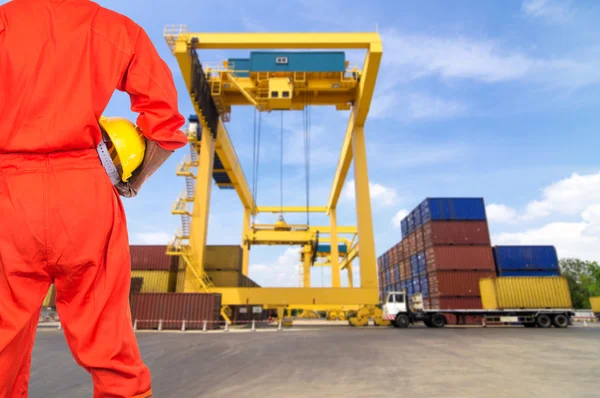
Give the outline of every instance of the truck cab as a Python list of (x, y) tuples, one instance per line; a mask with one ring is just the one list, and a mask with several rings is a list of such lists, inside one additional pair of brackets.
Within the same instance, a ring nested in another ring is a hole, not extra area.
[(406, 296), (405, 292), (397, 292), (393, 291), (388, 293), (382, 306), (384, 319), (390, 320), (394, 324), (396, 316), (399, 313), (408, 313), (407, 303)]

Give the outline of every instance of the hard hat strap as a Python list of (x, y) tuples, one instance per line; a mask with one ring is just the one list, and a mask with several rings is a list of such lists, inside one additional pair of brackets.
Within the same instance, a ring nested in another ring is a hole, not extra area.
[(113, 162), (107, 146), (104, 142), (100, 142), (97, 147), (97, 151), (101, 162), (109, 177), (113, 185), (117, 184), (122, 180), (117, 169)]

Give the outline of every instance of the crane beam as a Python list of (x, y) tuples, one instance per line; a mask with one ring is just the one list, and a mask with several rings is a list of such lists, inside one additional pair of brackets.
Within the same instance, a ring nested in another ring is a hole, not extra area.
[(211, 288), (211, 292), (222, 294), (221, 305), (266, 305), (271, 306), (306, 305), (374, 305), (379, 303), (379, 292), (377, 288), (282, 288), (270, 288), (266, 287), (256, 288), (222, 288), (218, 287)]

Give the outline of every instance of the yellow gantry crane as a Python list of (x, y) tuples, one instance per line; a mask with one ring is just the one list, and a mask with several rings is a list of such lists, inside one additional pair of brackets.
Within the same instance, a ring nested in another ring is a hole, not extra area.
[[(186, 190), (174, 204), (172, 213), (182, 215), (182, 229), (169, 246), (168, 254), (182, 256), (186, 263), (185, 292), (207, 291), (221, 293), (224, 317), (228, 315), (227, 305), (260, 305), (279, 309), (281, 314), (285, 308), (361, 306), (359, 313), (365, 316), (354, 324), (364, 324), (366, 317), (377, 317), (378, 287), (364, 128), (374, 90), (382, 53), (381, 39), (377, 33), (191, 33), (185, 25), (165, 26), (164, 36), (179, 65), (197, 116), (191, 119), (187, 130), (193, 152), (178, 168), (177, 174), (186, 178)], [(248, 184), (225, 125), (230, 120), (233, 106), (253, 106), (258, 114), (260, 132), (260, 113), (275, 111), (305, 111), (314, 106), (333, 106), (337, 110), (351, 110), (329, 199), (325, 206), (258, 206), (255, 202), (256, 195)], [(213, 178), (218, 188), (235, 190), (244, 208), (242, 239), (243, 256), (242, 273), (248, 275), (248, 251), (252, 245), (299, 245), (303, 247), (302, 254), (303, 288), (226, 288), (213, 286), (203, 269)], [(353, 159), (354, 169), (357, 227), (337, 226), (336, 208)], [(201, 63), (200, 50), (251, 50), (249, 58), (230, 58), (218, 66), (208, 67)], [(332, 288), (310, 288), (310, 269), (318, 256), (327, 260), (316, 264), (330, 266), (332, 270)], [(283, 213), (324, 213), (329, 216), (330, 225), (316, 226), (307, 224), (293, 225), (284, 222)], [(350, 68), (343, 50), (366, 50), (364, 65), (360, 68)], [(280, 220), (274, 224), (254, 224), (251, 219), (259, 213), (280, 213)], [(360, 265), (360, 287), (352, 284), (352, 261), (358, 257)], [(340, 272), (343, 268), (349, 271), (349, 287), (341, 288)], [(328, 252), (319, 251), (319, 242), (329, 242)], [(340, 257), (340, 242), (345, 244), (345, 252)], [(193, 211), (187, 211), (187, 203), (193, 203)], [(351, 241), (340, 235), (351, 235)]]

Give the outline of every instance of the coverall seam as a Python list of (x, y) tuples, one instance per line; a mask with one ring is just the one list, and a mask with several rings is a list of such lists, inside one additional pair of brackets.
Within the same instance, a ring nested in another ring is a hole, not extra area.
[[(94, 20), (90, 28), (91, 31), (96, 34), (105, 39), (108, 43), (112, 45), (127, 56), (131, 57), (133, 53), (132, 52), (128, 52), (121, 47), (115, 43), (106, 35), (97, 30), (96, 30), (95, 26), (98, 16), (99, 12), (101, 11), (102, 7), (98, 7), (98, 9), (94, 17)], [(140, 28), (138, 25), (138, 33), (139, 35), (139, 30)], [(136, 36), (136, 42), (137, 40), (137, 34)]]
[[(42, 173), (43, 179), (43, 198), (44, 220), (43, 219), (44, 226), (44, 243), (46, 255), (46, 269), (50, 274), (50, 251), (48, 239), (49, 221), (49, 206), (48, 183), (48, 172)], [(49, 169), (50, 163), (48, 159), (46, 159), (46, 164)]]

